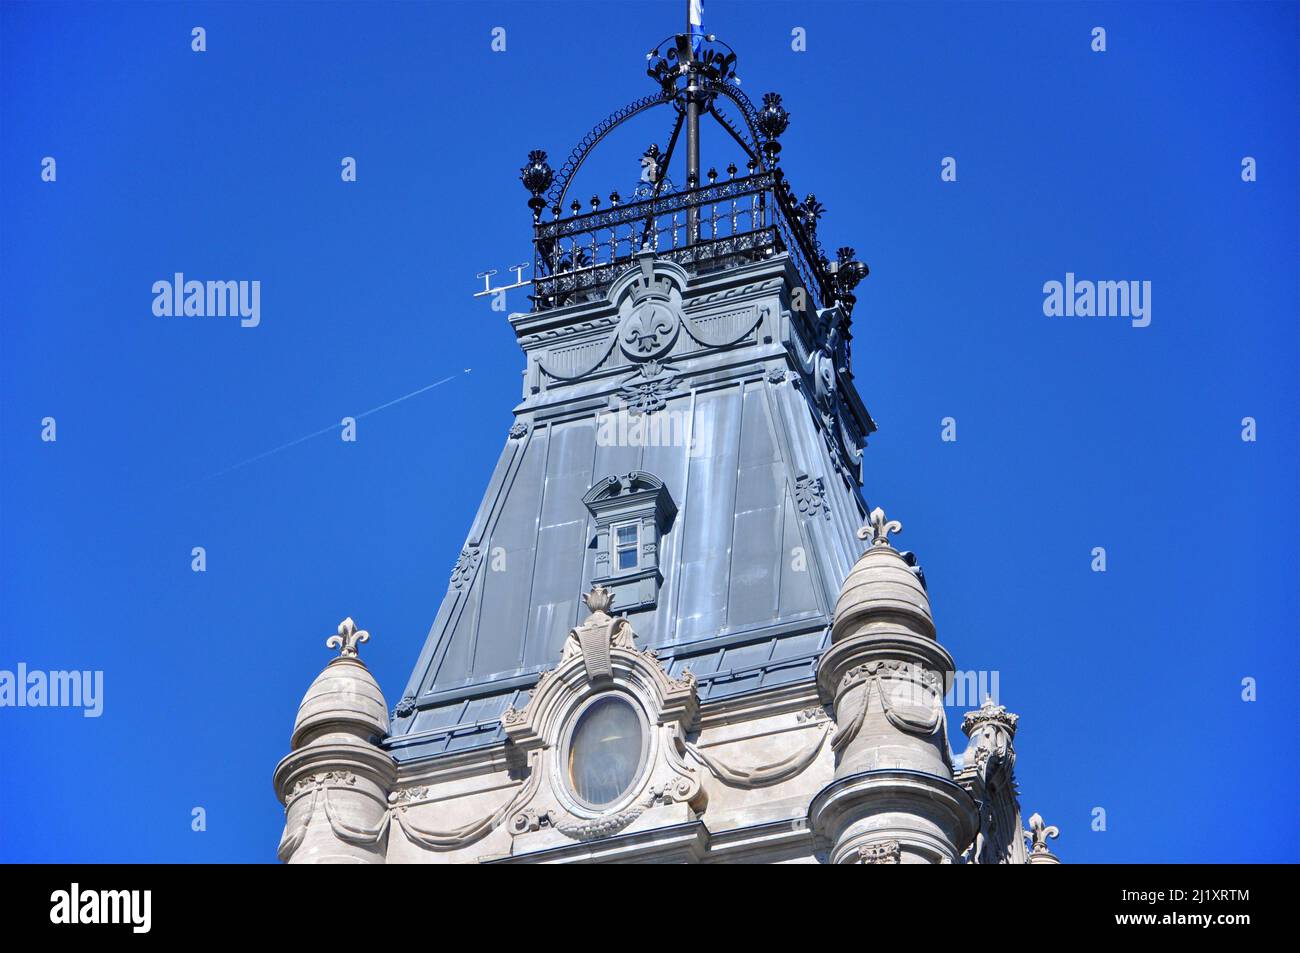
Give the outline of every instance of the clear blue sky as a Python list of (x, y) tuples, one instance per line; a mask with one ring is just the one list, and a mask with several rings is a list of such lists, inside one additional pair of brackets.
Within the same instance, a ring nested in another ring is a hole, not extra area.
[[(97, 720), (66, 710), (0, 709), (0, 860), (272, 861), (283, 820), (270, 783), (303, 692), (330, 656), (322, 641), (347, 614), (374, 635), (362, 651), (392, 704), (400, 695), (509, 427), (523, 362), (504, 317), (471, 296), (478, 272), (529, 259), (529, 215), (517, 174), (529, 148), (548, 148), (556, 162), (609, 110), (652, 91), (643, 53), (684, 22), (683, 3), (3, 4), (0, 8), (0, 563), (4, 619), (0, 668), (103, 669), (106, 710)], [(941, 637), (963, 669), (999, 669), (1003, 702), (1022, 716), (1018, 745), (1023, 806), (1062, 828), (1058, 852), (1069, 861), (1300, 860), (1297, 605), (1298, 130), (1296, 4), (709, 3), (706, 26), (736, 47), (746, 90), (780, 90), (793, 117), (781, 158), (798, 192), (814, 191), (829, 209), (820, 229), (828, 247), (849, 243), (871, 267), (856, 314), (856, 379), (880, 428), (867, 452), (866, 498), (899, 519), (926, 569)], [(262, 281), (261, 324), (153, 317), (151, 285), (174, 274)], [(1041, 285), (1065, 276), (1152, 281), (1152, 324), (1044, 317)], [(641, 148), (667, 136), (658, 116), (608, 145), (578, 194), (631, 189)], [(209, 475), (453, 374), (453, 381), (361, 419), (355, 445), (329, 432), (211, 479)], [(704, 140), (706, 165), (739, 157), (717, 134)], [(340, 182), (341, 157), (357, 157), (358, 182)], [(957, 157), (958, 182), (940, 182), (942, 157)], [(191, 27), (206, 27), (208, 52), (190, 51)], [(1107, 28), (1107, 52), (1089, 50), (1091, 27)], [(191, 572), (191, 547), (207, 548), (207, 573)], [(1258, 419), (1258, 442), (1240, 440), (1242, 417)], [(1089, 570), (1094, 546), (1107, 548), (1108, 572)], [(958, 441), (940, 442), (943, 417), (957, 418)], [(57, 443), (39, 439), (44, 416), (57, 418)], [(40, 181), (43, 156), (56, 157), (57, 182)], [(190, 831), (192, 807), (206, 808), (208, 831)], [(491, 52), (492, 27), (506, 27), (507, 52)], [(1240, 162), (1256, 157), (1259, 181), (1243, 183)], [(1244, 677), (1258, 679), (1258, 701), (1240, 700)], [(807, 52), (791, 51), (792, 28), (807, 29)], [(1106, 809), (1107, 831), (1090, 830), (1093, 808)]]

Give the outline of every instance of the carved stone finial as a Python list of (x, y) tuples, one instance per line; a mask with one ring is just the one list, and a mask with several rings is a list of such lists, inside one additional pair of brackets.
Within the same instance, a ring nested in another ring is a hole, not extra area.
[(1053, 825), (1045, 825), (1042, 816), (1035, 812), (1029, 819), (1029, 830), (1024, 831), (1024, 836), (1030, 840), (1032, 854), (1043, 854), (1050, 853), (1047, 843), (1048, 838), (1058, 838), (1060, 829)]
[(865, 540), (871, 538), (873, 547), (882, 546), (889, 546), (889, 534), (902, 532), (902, 524), (896, 520), (888, 520), (882, 508), (878, 507), (870, 511), (868, 524), (861, 527), (857, 533), (859, 539)]
[(370, 640), (369, 632), (357, 628), (352, 618), (348, 617), (338, 625), (337, 634), (330, 636), (326, 642), (327, 648), (338, 648), (340, 658), (358, 658), (357, 646)]
[(602, 586), (597, 585), (590, 592), (582, 596), (583, 602), (591, 613), (598, 613), (607, 614), (612, 604), (613, 595), (611, 591)]
[(987, 724), (991, 724), (1002, 728), (1010, 736), (1014, 738), (1019, 716), (1008, 711), (1004, 706), (995, 704), (990, 696), (986, 695), (983, 703), (980, 708), (966, 713), (961, 724), (961, 730), (969, 737), (980, 727)]
[(614, 592), (598, 584), (582, 598), (591, 613), (579, 626), (571, 630), (562, 654), (562, 662), (581, 653), (589, 680), (593, 682), (606, 680), (614, 676), (610, 649), (616, 647), (630, 649), (634, 647), (634, 633), (628, 619), (611, 617), (608, 613), (614, 600)]

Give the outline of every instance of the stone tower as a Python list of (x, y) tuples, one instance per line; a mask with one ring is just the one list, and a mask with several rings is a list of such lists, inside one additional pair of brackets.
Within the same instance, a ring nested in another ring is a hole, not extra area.
[[(754, 105), (735, 82), (735, 54), (716, 38), (681, 35), (664, 42), (649, 58), (656, 90), (598, 124), (557, 172), (537, 150), (520, 171), (533, 221), (532, 308), (509, 317), (524, 356), (523, 391), (497, 465), (451, 573), (446, 593), (389, 725), (382, 696), (358, 658), (350, 619), (333, 640), (344, 649), (309, 690), (275, 786), (288, 814), (280, 854), (286, 861), (489, 862), (1027, 862), (1011, 765), (1015, 717), (988, 706), (967, 718), (972, 741), (964, 757), (950, 752), (943, 700), (955, 666), (938, 639), (916, 558), (889, 545), (899, 525), (862, 502), (863, 448), (875, 426), (854, 384), (851, 350), (855, 290), (868, 271), (848, 246), (828, 255), (818, 235), (824, 208), (811, 193), (799, 200), (778, 160), (790, 116), (776, 93)], [(579, 201), (574, 176), (612, 129), (655, 108), (674, 120), (665, 142), (645, 149), (635, 187)], [(714, 122), (735, 154), (722, 170), (700, 165), (699, 123)]]

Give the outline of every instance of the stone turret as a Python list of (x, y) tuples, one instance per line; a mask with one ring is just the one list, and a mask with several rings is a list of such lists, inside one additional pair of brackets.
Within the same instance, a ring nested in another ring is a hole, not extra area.
[(1016, 759), (1014, 743), (1019, 717), (987, 696), (981, 708), (966, 713), (960, 728), (971, 740), (961, 758), (961, 769), (955, 778), (976, 800), (980, 813), (980, 831), (967, 857), (968, 862), (982, 864), (1022, 864), (1027, 862), (1014, 767)]
[(814, 829), (829, 843), (832, 863), (956, 863), (978, 829), (978, 810), (970, 795), (954, 782), (942, 699), (953, 678), (954, 662), (937, 640), (923, 577), (913, 562), (890, 546), (889, 536), (903, 528), (877, 508), (857, 535), (872, 542), (845, 579), (835, 611), (831, 646), (820, 659), (816, 681), (823, 701), (833, 705), (837, 730), (834, 741), (836, 768), (833, 781), (814, 798), (809, 812)]
[(390, 730), (386, 702), (378, 685), (356, 651), (370, 636), (349, 618), (340, 623), (337, 633), (327, 640), (327, 647), (340, 649), (338, 654), (315, 679), (300, 704), (291, 740), (291, 752), (279, 763), (274, 776), (275, 791), (286, 809), (285, 830), (277, 853), (287, 863), (383, 863), (388, 819), (388, 798), (397, 774), (393, 759), (377, 745)]

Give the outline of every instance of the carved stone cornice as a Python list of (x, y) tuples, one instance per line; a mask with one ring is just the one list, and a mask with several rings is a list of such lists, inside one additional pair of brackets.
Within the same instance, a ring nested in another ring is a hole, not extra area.
[(821, 700), (826, 703), (833, 703), (866, 677), (874, 675), (876, 670), (868, 667), (871, 662), (900, 666), (893, 671), (910, 675), (913, 666), (925, 675), (920, 676), (932, 682), (933, 689), (943, 695), (950, 686), (955, 666), (951, 655), (941, 644), (930, 638), (901, 630), (887, 631), (834, 643), (822, 656), (818, 663), (817, 680)]
[(924, 772), (901, 769), (877, 769), (835, 779), (814, 797), (809, 809), (809, 821), (816, 833), (831, 844), (831, 864), (860, 863), (860, 848), (891, 840), (898, 841), (900, 852), (924, 863), (956, 863), (974, 836), (978, 823), (978, 810), (970, 794), (952, 781)]
[(738, 298), (757, 298), (775, 293), (783, 287), (786, 278), (780, 276), (749, 282), (693, 296), (689, 301), (689, 313), (693, 314), (705, 306)]
[(901, 864), (901, 854), (900, 843), (896, 840), (890, 839), (857, 846), (858, 863), (864, 865), (887, 864)]
[(382, 800), (396, 780), (397, 766), (391, 756), (374, 746), (350, 739), (341, 739), (330, 743), (318, 743), (293, 751), (282, 759), (274, 772), (273, 783), (281, 803), (287, 805), (320, 782), (328, 786), (342, 785), (356, 789), (359, 780), (363, 788), (374, 791)]

